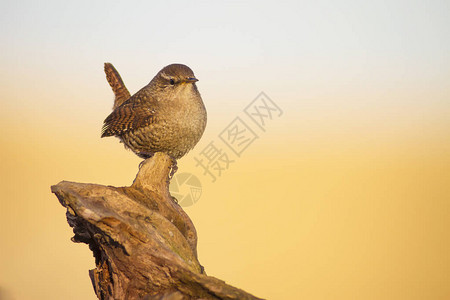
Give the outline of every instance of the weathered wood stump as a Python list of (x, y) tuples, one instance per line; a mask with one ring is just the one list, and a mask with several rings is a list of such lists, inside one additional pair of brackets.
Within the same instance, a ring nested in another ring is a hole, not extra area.
[(62, 205), (67, 208), (67, 219), (75, 234), (71, 241), (86, 243), (93, 252), (97, 267), (89, 272), (96, 295), (100, 299), (259, 299), (241, 290), (231, 286), (216, 278), (206, 275), (197, 258), (197, 234), (192, 221), (171, 196), (168, 189), (169, 185), (168, 177), (172, 163), (171, 158), (164, 153), (156, 153), (153, 157), (144, 161), (131, 187), (116, 187), (63, 181), (51, 187)]

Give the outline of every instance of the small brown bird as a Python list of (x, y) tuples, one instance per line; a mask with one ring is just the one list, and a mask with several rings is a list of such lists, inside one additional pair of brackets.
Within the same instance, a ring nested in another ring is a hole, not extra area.
[(101, 137), (114, 136), (118, 137), (125, 145), (139, 156), (146, 159), (150, 157), (157, 152), (163, 152), (169, 155), (174, 159), (179, 159), (195, 146), (200, 139), (205, 129), (207, 118), (206, 110), (199, 92), (195, 83), (198, 81), (189, 67), (181, 64), (172, 64), (165, 67), (151, 80), (149, 84), (130, 97), (130, 95), (118, 73), (111, 64), (105, 64), (105, 71), (109, 82), (116, 96), (114, 110), (104, 121)]

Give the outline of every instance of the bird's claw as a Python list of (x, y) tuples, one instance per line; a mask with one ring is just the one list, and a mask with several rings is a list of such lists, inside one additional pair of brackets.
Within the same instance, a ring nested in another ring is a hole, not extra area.
[(178, 169), (177, 163), (176, 159), (172, 158), (170, 159), (172, 159), (172, 163), (171, 168), (170, 166), (171, 171), (169, 175), (169, 181), (171, 180)]

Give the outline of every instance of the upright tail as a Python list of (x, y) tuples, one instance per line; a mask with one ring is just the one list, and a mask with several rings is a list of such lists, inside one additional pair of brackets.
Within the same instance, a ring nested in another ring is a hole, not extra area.
[(104, 69), (106, 76), (108, 82), (112, 89), (114, 93), (115, 97), (113, 108), (113, 110), (117, 108), (119, 106), (124, 102), (130, 98), (130, 94), (117, 71), (111, 63), (105, 63), (104, 65)]

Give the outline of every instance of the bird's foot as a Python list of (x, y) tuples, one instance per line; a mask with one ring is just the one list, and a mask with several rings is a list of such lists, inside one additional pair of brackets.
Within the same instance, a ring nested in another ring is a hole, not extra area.
[(172, 160), (171, 171), (169, 175), (169, 183), (170, 181), (171, 180), (178, 169), (177, 163), (176, 159), (171, 157)]
[(139, 169), (141, 168), (146, 159), (151, 158), (154, 154), (155, 153), (147, 152), (140, 152), (135, 154), (144, 159), (139, 165)]
[(140, 162), (138, 167), (140, 170), (142, 166), (145, 161), (146, 160), (144, 160)]

